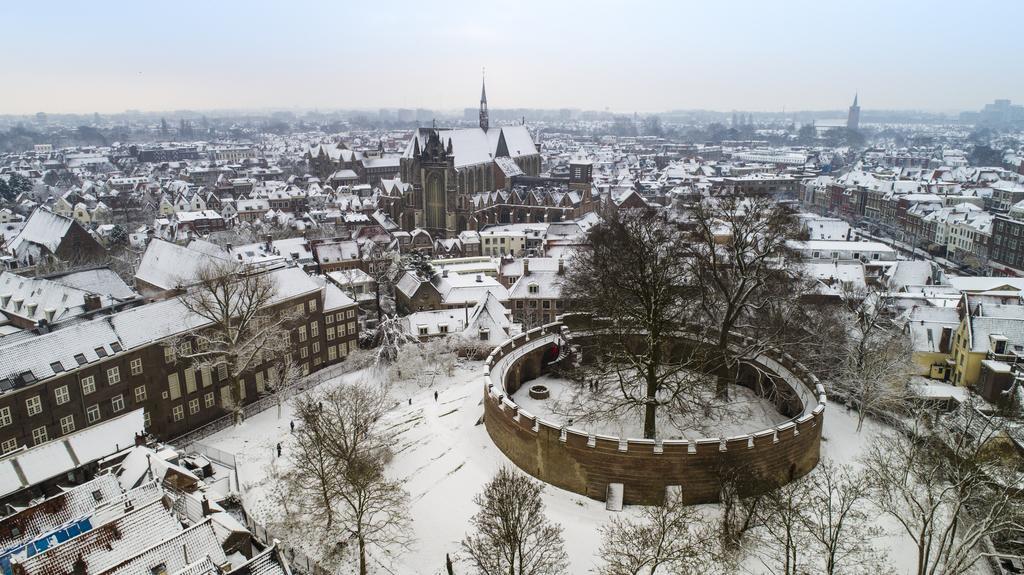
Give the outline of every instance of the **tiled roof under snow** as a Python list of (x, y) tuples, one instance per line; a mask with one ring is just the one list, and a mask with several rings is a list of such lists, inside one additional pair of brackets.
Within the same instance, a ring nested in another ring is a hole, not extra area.
[(210, 521), (206, 520), (183, 531), (174, 537), (166, 540), (149, 549), (142, 550), (134, 556), (114, 567), (103, 571), (91, 572), (95, 575), (105, 574), (134, 575), (149, 573), (151, 568), (159, 563), (163, 563), (168, 572), (172, 573), (183, 569), (200, 557), (208, 556), (217, 564), (224, 564), (227, 559), (214, 532)]
[(23, 545), (60, 527), (90, 515), (97, 505), (97, 500), (93, 493), (98, 492), (102, 501), (113, 498), (122, 493), (117, 480), (112, 474), (104, 474), (36, 504), (7, 517), (0, 521), (0, 548), (5, 550)]
[[(85, 562), (85, 573), (99, 573), (116, 566), (134, 557), (144, 550), (154, 547), (182, 532), (181, 524), (165, 507), (162, 500), (156, 500), (103, 525), (97, 525), (91, 530), (38, 554), (16, 561), (28, 573), (43, 575), (56, 575), (75, 572), (75, 564), (80, 561)], [(148, 568), (139, 572), (148, 572)]]
[[(68, 371), (112, 355), (130, 352), (135, 348), (208, 324), (206, 319), (189, 313), (179, 297), (144, 305), (62, 328), (43, 335), (20, 339), (7, 345), (0, 344), (0, 394), (11, 389), (14, 380), (27, 384), (48, 378), (62, 371)], [(278, 287), (271, 304), (317, 291), (322, 288), (300, 269), (292, 267), (268, 272)], [(26, 372), (32, 373), (28, 381), (18, 380)]]
[(141, 408), (122, 415), (8, 456), (0, 461), (0, 498), (60, 475), (86, 464), (103, 458), (133, 445), (137, 434), (144, 431), (143, 412)]
[(10, 251), (16, 251), (22, 243), (26, 241), (44, 246), (51, 252), (55, 252), (64, 236), (72, 225), (77, 225), (73, 220), (56, 214), (45, 208), (39, 208), (34, 211), (26, 222), (19, 235), (9, 245)]

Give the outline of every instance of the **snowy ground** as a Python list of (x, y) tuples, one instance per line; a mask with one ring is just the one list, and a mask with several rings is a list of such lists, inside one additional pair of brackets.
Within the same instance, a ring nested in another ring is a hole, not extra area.
[[(397, 432), (396, 453), (390, 472), (403, 480), (411, 498), (410, 511), (416, 544), (395, 554), (388, 569), (378, 568), (374, 573), (417, 574), (443, 573), (445, 552), (456, 558), (470, 518), (477, 509), (471, 500), (501, 465), (511, 464), (490, 441), (483, 426), (477, 424), (482, 412), (482, 362), (459, 363), (452, 376), (435, 378), (432, 387), (421, 387), (412, 381), (396, 387), (394, 394), (397, 405), (384, 422)], [(280, 409), (272, 408), (203, 441), (207, 444), (236, 453), (245, 506), (263, 522), (281, 512), (271, 494), (272, 472), (288, 463), (290, 407), (286, 402)], [(549, 518), (563, 526), (572, 575), (588, 573), (595, 569), (599, 538), (598, 529), (611, 516), (602, 503), (549, 486), (544, 496)], [(826, 411), (822, 455), (839, 463), (855, 463), (881, 425), (867, 421), (863, 432), (856, 434), (856, 416), (835, 405)], [(913, 573), (914, 549), (907, 538), (896, 533), (895, 522), (879, 514), (878, 523), (892, 533), (878, 544), (888, 549), (895, 573)], [(367, 375), (358, 371), (323, 385), (332, 385), (339, 381), (357, 381)], [(747, 573), (763, 573), (763, 567), (751, 559)], [(276, 444), (281, 441), (285, 454), (280, 460), (274, 457)], [(717, 513), (716, 505), (703, 506), (709, 517)], [(636, 509), (627, 508), (623, 513), (636, 513)], [(433, 391), (440, 392), (436, 403)]]
[[(626, 412), (604, 412), (595, 417), (589, 405), (610, 403), (597, 396), (603, 393), (617, 393), (618, 388), (609, 384), (603, 391), (591, 392), (585, 385), (547, 373), (521, 387), (511, 398), (526, 412), (550, 421), (573, 421), (573, 427), (592, 433), (631, 438), (643, 437), (643, 413), (638, 409)], [(772, 404), (761, 399), (749, 389), (739, 386), (731, 386), (729, 402), (716, 402), (710, 395), (706, 400), (715, 407), (707, 413), (691, 414), (673, 419), (666, 416), (663, 408), (659, 413), (658, 435), (665, 439), (698, 439), (708, 437), (729, 437), (763, 430), (787, 421)], [(544, 384), (551, 394), (548, 399), (532, 399), (529, 394), (530, 386)], [(714, 389), (709, 384), (707, 390)]]

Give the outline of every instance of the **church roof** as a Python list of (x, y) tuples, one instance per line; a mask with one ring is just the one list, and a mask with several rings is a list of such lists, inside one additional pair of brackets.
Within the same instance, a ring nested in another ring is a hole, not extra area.
[[(447, 148), (450, 142), (455, 159), (456, 168), (492, 162), (497, 155), (499, 142), (504, 136), (505, 146), (511, 159), (538, 153), (532, 138), (525, 126), (506, 126), (485, 131), (480, 128), (456, 129), (437, 129), (443, 147)], [(420, 128), (409, 141), (403, 154), (404, 158), (412, 158), (416, 148), (425, 149), (431, 128)]]

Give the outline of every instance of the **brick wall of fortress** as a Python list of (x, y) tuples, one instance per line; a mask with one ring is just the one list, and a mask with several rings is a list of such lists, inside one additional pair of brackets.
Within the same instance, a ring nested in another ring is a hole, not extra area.
[[(567, 328), (563, 323), (553, 323), (510, 340), (492, 352), (487, 363), (488, 375), (484, 391), (485, 425), (492, 440), (503, 453), (524, 471), (550, 484), (599, 500), (604, 500), (609, 483), (623, 483), (623, 501), (628, 504), (659, 504), (668, 486), (679, 485), (684, 501), (694, 504), (718, 502), (723, 468), (740, 469), (745, 476), (762, 478), (767, 483), (782, 484), (810, 472), (818, 462), (825, 400), (823, 390), (816, 378), (790, 357), (780, 354), (762, 358), (757, 367), (771, 378), (788, 397), (779, 406), (785, 413), (793, 408), (793, 397), (802, 396), (801, 406), (809, 403), (808, 408), (798, 410), (790, 421), (768, 430), (751, 430), (752, 434), (721, 439), (703, 439), (694, 441), (629, 439), (589, 434), (585, 430), (565, 429), (557, 421), (542, 421), (520, 410), (507, 396), (505, 389), (515, 391), (523, 383), (538, 376), (543, 371), (542, 357), (553, 342), (560, 341)], [(752, 378), (741, 376), (740, 383), (749, 386)], [(804, 390), (793, 390), (791, 384), (803, 385)]]

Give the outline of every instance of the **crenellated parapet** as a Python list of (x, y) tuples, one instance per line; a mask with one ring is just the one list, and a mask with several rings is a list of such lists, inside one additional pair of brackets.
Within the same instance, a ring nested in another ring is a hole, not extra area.
[[(544, 482), (599, 500), (605, 500), (609, 485), (621, 484), (625, 504), (659, 504), (668, 488), (678, 488), (685, 502), (692, 504), (718, 502), (724, 470), (738, 470), (751, 479), (754, 489), (781, 485), (811, 471), (818, 462), (826, 397), (823, 386), (811, 372), (789, 355), (772, 349), (743, 360), (749, 373), (769, 378), (781, 412), (791, 415), (788, 421), (773, 427), (731, 437), (713, 437), (691, 440), (626, 438), (595, 433), (563, 422), (542, 419), (520, 408), (509, 396), (546, 369), (555, 345), (562, 355), (579, 349), (579, 343), (601, 331), (600, 323), (566, 315), (558, 321), (525, 332), (496, 347), (485, 361), (484, 402), (486, 428), (495, 445), (521, 469)], [(744, 349), (744, 336), (732, 335), (732, 344)], [(697, 345), (702, 338), (680, 333), (678, 339), (692, 338)], [(740, 386), (754, 380), (740, 375)]]

